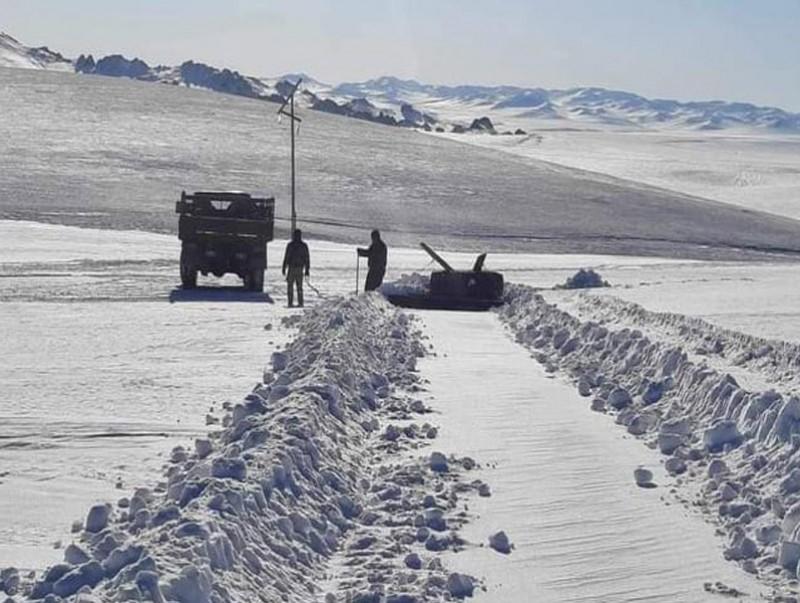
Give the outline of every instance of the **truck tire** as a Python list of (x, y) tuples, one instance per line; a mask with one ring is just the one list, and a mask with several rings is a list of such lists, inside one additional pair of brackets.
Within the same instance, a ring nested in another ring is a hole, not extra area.
[(263, 269), (255, 269), (246, 275), (244, 280), (245, 288), (254, 292), (263, 292), (264, 286), (264, 273)]
[(192, 264), (186, 260), (182, 259), (180, 265), (181, 280), (183, 289), (192, 289), (196, 288), (197, 282), (197, 268)]

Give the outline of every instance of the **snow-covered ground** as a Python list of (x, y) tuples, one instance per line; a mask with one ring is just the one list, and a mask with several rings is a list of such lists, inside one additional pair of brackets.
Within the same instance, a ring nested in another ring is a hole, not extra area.
[[(0, 565), (40, 568), (62, 558), (73, 525), (93, 502), (116, 500), (140, 486), (157, 487), (173, 447), (190, 443), (217, 424), (206, 426), (206, 414), (220, 419), (224, 401), (236, 402), (258, 382), (273, 350), (283, 348), (294, 333), (282, 286), (272, 259), (266, 295), (258, 296), (208, 280), (205, 287), (190, 295), (177, 288), (177, 240), (172, 236), (8, 221), (0, 222), (5, 248), (0, 254), (0, 304), (5, 342), (0, 372), (4, 392), (0, 412), (0, 516), (14, 519), (3, 523)], [(534, 585), (548, 602), (604, 591), (610, 601), (625, 601), (648, 595), (668, 600), (704, 600), (703, 582), (719, 580), (752, 595), (761, 591), (742, 571), (720, 559), (721, 543), (693, 512), (684, 512), (667, 492), (670, 481), (659, 468), (657, 454), (628, 439), (606, 418), (593, 415), (564, 384), (545, 379), (539, 367), (501, 333), (490, 315), (429, 315), (423, 319), (437, 355), (421, 364), (422, 376), (430, 380), (426, 401), (438, 413), (430, 416), (441, 428), (436, 446), (458, 455), (471, 454), (483, 467), (478, 475), (493, 487), (494, 497), (467, 501), (473, 516), (462, 532), (475, 545), (497, 529), (506, 530), (517, 547), (507, 559), (488, 549), (472, 548), (445, 560), (447, 567), (487, 578), (485, 600), (525, 600), (521, 585)], [(792, 307), (796, 264), (720, 263), (606, 256), (490, 254), (486, 267), (502, 270), (509, 281), (541, 287), (546, 297), (578, 312), (581, 303), (575, 292), (550, 290), (580, 267), (594, 266), (613, 286), (600, 294), (634, 299), (655, 310), (676, 310), (755, 335), (800, 340), (798, 310)], [(312, 240), (312, 284), (326, 297), (351, 292), (355, 285), (355, 257), (352, 247)], [(597, 564), (578, 587), (565, 582), (584, 554), (617, 548), (636, 560), (639, 573), (616, 573), (624, 564)], [(588, 430), (604, 457), (587, 471), (586, 449), (558, 455), (559, 429)], [(423, 251), (391, 246), (389, 279), (433, 267)], [(640, 463), (655, 470), (660, 490), (635, 489), (631, 472)], [(672, 539), (664, 554), (666, 525), (684, 525), (693, 539)], [(454, 266), (471, 266), (473, 254), (444, 253)], [(616, 497), (601, 509), (577, 509), (596, 496)], [(547, 487), (527, 497), (522, 494), (542, 483), (545, 468), (552, 468)], [(561, 503), (570, 502), (577, 515), (570, 524)], [(324, 300), (307, 288), (307, 298), (312, 306)], [(658, 572), (667, 572), (672, 579), (652, 585)], [(476, 350), (494, 350), (481, 365)], [(278, 257), (282, 243), (273, 243), (270, 258)], [(506, 453), (497, 448), (501, 439), (511, 446)], [(571, 541), (577, 528), (585, 540)], [(466, 375), (460, 378), (454, 371), (463, 365)], [(496, 384), (480, 375), (498, 376)], [(595, 471), (607, 479), (592, 481)]]
[[(524, 127), (527, 136), (421, 134), (314, 112), (303, 115), (299, 151), (301, 213), (312, 249), (312, 277), (306, 292), (309, 312), (288, 311), (278, 270), (282, 242), (271, 243), (266, 293), (243, 293), (236, 279), (208, 280), (191, 293), (177, 287), (179, 244), (173, 234), (172, 200), (182, 188), (262, 188), (286, 198), (286, 125), (265, 125), (277, 108), (269, 103), (138, 82), (3, 68), (0, 59), (0, 217), (39, 222), (0, 221), (0, 566), (41, 569), (67, 557), (38, 587), (65, 592), (95, 581), (105, 597), (133, 597), (133, 586), (183, 602), (342, 599), (372, 589), (439, 601), (482, 578), (482, 601), (715, 600), (730, 586), (754, 600), (774, 588), (794, 593), (800, 546), (800, 475), (798, 465), (800, 325), (797, 222), (757, 212), (800, 218), (800, 141), (768, 130), (714, 132), (622, 127), (596, 115), (577, 118), (575, 128), (530, 116), (518, 122), (520, 107), (491, 107), (500, 128)], [(383, 226), (390, 249), (390, 279), (434, 268), (428, 256), (410, 246), (425, 237), (457, 267), (471, 267), (475, 254), (447, 252), (467, 245), (491, 252), (486, 267), (505, 273), (510, 303), (496, 315), (421, 313), (421, 322), (393, 311), (378, 296), (344, 297), (356, 287), (353, 247), (321, 239), (366, 242), (368, 229)], [(426, 95), (418, 106), (467, 122), (488, 105), (480, 100), (456, 103)], [(612, 285), (585, 294), (553, 287), (589, 265)], [(507, 557), (488, 547), (489, 534), (505, 529), (515, 547)], [(633, 471), (640, 465), (655, 474), (656, 488), (637, 488)], [(59, 60), (53, 53), (25, 51), (25, 60)], [(446, 472), (432, 450), (451, 454)], [(82, 564), (84, 551), (104, 562)], [(417, 364), (423, 342), (430, 355)], [(6, 590), (14, 577), (0, 572)]]
[[(696, 132), (681, 130), (636, 130), (599, 126), (561, 127), (540, 120), (521, 124), (529, 130), (526, 137), (492, 136), (477, 134), (432, 134), (471, 144), (643, 183), (700, 197), (794, 218), (800, 218), (800, 136), (771, 134), (760, 132)], [(512, 116), (509, 120), (510, 127), (519, 123)]]
[(251, 388), (264, 366), (269, 340), (279, 344), (281, 335), (267, 332), (263, 299), (231, 298), (221, 289), (195, 300), (170, 297), (174, 284), (174, 260), (178, 247), (172, 238), (144, 233), (85, 230), (46, 225), (3, 222), (0, 226), (5, 247), (0, 255), (2, 321), (5, 341), (0, 376), (3, 385), (0, 454), (3, 471), (0, 516), (14, 519), (0, 523), (0, 565), (15, 563), (29, 568), (60, 559), (63, 553), (52, 545), (67, 539), (72, 522), (84, 515), (87, 499), (115, 499), (122, 495), (117, 487), (151, 484), (158, 479), (164, 456), (177, 442), (185, 442), (205, 431), (205, 416), (208, 409)]
[[(412, 247), (422, 236), (431, 245), (558, 253), (616, 253), (722, 259), (734, 259), (800, 252), (800, 225), (795, 221), (613, 178), (421, 134), (314, 111), (306, 111), (297, 142), (298, 205), (306, 230), (319, 237), (354, 243), (362, 231), (377, 227), (391, 233), (393, 240)], [(276, 104), (201, 91), (112, 78), (0, 68), (0, 142), (0, 217), (64, 223), (100, 228), (137, 229), (173, 233), (175, 221), (174, 202), (182, 190), (244, 190), (277, 196), (279, 228), (286, 229), (289, 171), (287, 126), (277, 123)]]

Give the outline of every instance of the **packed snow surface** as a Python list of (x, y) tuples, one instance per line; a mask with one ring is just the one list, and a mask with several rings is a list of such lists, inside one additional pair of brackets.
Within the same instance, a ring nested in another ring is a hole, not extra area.
[[(659, 452), (647, 449), (634, 439), (621, 437), (609, 417), (590, 412), (584, 400), (568, 384), (551, 378), (525, 351), (502, 332), (496, 316), (487, 314), (420, 312), (437, 354), (422, 359), (421, 371), (429, 380), (430, 403), (441, 415), (438, 448), (472, 456), (481, 463), (477, 475), (491, 485), (491, 497), (474, 500), (469, 507), (479, 517), (464, 528), (463, 535), (469, 542), (488, 545), (471, 547), (448, 559), (455, 569), (481, 568), (488, 591), (476, 594), (476, 601), (541, 602), (594, 601), (613, 602), (643, 600), (690, 603), (717, 600), (704, 591), (704, 583), (721, 581), (750, 595), (741, 600), (760, 600), (759, 594), (770, 590), (722, 559), (722, 543), (697, 513), (671, 503), (667, 492), (674, 481), (659, 464)], [(630, 476), (640, 462), (656, 474), (657, 489), (640, 490)], [(515, 546), (507, 557), (490, 548), (488, 538), (503, 530)]]

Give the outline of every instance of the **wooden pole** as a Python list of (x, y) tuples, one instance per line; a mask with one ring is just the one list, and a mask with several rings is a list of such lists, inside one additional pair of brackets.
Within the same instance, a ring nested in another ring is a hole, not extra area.
[(296, 128), (294, 109), (294, 92), (290, 99), (290, 112), (291, 142), (291, 221), (292, 233), (296, 230), (297, 226), (296, 201), (295, 186), (295, 126)]
[[(291, 139), (291, 227), (292, 233), (296, 230), (297, 224), (295, 179), (295, 126), (302, 121), (301, 118), (295, 116), (295, 109), (294, 96), (302, 80), (303, 79), (299, 79), (293, 86), (288, 95), (279, 109), (278, 114), (290, 117)], [(290, 110), (287, 114), (286, 107), (288, 103), (290, 106)]]

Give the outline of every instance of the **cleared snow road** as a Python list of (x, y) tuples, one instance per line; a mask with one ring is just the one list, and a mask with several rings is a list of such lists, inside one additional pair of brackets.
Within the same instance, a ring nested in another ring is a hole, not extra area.
[[(612, 418), (592, 412), (571, 386), (550, 377), (509, 337), (493, 314), (421, 313), (438, 356), (427, 358), (420, 367), (429, 381), (433, 407), (443, 414), (438, 421), (442, 428), (434, 447), (446, 452), (473, 456), (482, 466), (477, 476), (491, 484), (493, 497), (473, 501), (469, 508), (480, 517), (465, 528), (464, 535), (471, 543), (486, 543), (490, 534), (504, 529), (517, 548), (507, 558), (486, 547), (471, 547), (448, 560), (457, 570), (485, 576), (488, 592), (478, 595), (478, 601), (529, 602), (713, 601), (725, 598), (705, 591), (703, 583), (720, 581), (750, 595), (738, 600), (759, 600), (763, 586), (721, 557), (721, 544), (711, 525), (670, 501), (669, 480), (659, 463), (659, 456), (613, 424)], [(633, 469), (640, 463), (655, 471), (658, 489), (640, 489), (633, 483)]]

